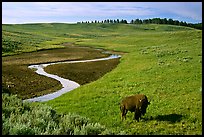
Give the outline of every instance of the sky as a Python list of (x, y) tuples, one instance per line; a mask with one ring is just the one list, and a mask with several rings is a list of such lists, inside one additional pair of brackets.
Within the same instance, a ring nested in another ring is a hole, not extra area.
[(188, 23), (198, 23), (202, 22), (202, 2), (2, 2), (2, 24), (13, 24), (36, 23), (75, 23), (83, 21), (96, 21), (94, 20), (101, 21), (107, 19), (126, 19), (129, 23), (133, 19), (138, 19), (160, 18), (175, 19), (173, 20), (185, 21)]

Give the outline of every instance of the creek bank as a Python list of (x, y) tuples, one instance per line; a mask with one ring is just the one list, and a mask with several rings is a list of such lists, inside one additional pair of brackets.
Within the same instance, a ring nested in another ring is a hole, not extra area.
[(36, 65), (32, 65), (28, 66), (28, 68), (33, 69), (38, 69), (35, 72), (40, 75), (43, 75), (54, 79), (59, 81), (62, 85), (63, 88), (57, 91), (56, 92), (41, 96), (24, 100), (24, 101), (35, 102), (41, 102), (51, 100), (62, 95), (63, 94), (75, 89), (79, 87), (80, 85), (77, 83), (68, 79), (63, 78), (56, 75), (50, 74), (44, 71), (44, 68), (50, 65), (66, 63), (79, 63), (90, 62), (101, 61), (113, 59), (119, 58), (122, 56), (118, 55), (111, 55), (108, 57), (95, 59), (85, 60), (72, 61), (58, 62), (42, 64)]

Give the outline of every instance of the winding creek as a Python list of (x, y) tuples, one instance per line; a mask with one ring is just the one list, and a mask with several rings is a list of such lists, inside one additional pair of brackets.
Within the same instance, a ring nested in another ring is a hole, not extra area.
[(75, 63), (90, 62), (106, 60), (114, 59), (122, 57), (119, 55), (110, 55), (109, 57), (96, 59), (84, 60), (74, 61), (70, 61), (58, 62), (42, 64), (36, 65), (32, 65), (28, 66), (28, 68), (33, 69), (38, 69), (35, 72), (40, 75), (43, 75), (54, 79), (59, 81), (62, 85), (63, 88), (57, 91), (56, 92), (41, 96), (24, 100), (22, 101), (37, 102), (42, 102), (51, 100), (60, 96), (63, 94), (75, 89), (81, 86), (77, 83), (68, 79), (65, 79), (56, 75), (50, 74), (44, 71), (44, 68), (50, 65), (65, 63)]

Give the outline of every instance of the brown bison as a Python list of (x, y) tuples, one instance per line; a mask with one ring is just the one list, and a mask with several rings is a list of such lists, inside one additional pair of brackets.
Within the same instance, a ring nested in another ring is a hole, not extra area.
[(126, 97), (121, 101), (120, 108), (122, 114), (121, 117), (122, 121), (125, 117), (126, 120), (126, 115), (128, 111), (133, 112), (135, 112), (134, 119), (138, 121), (139, 121), (139, 118), (146, 113), (146, 109), (150, 103), (147, 98), (146, 95), (141, 94), (138, 94), (134, 95)]

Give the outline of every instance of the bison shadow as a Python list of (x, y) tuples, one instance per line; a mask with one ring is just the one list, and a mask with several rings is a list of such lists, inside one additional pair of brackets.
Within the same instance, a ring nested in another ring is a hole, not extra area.
[(180, 122), (183, 116), (179, 114), (169, 114), (165, 115), (159, 115), (155, 117), (145, 118), (143, 119), (146, 120), (151, 120), (164, 121), (168, 121), (172, 123), (179, 122)]
[(178, 114), (170, 114), (166, 115), (159, 115), (155, 117), (155, 120), (162, 121), (168, 121), (172, 123), (179, 122), (181, 121), (182, 117), (182, 115)]

